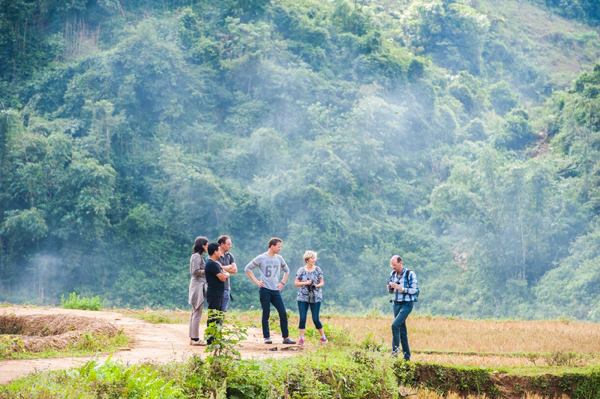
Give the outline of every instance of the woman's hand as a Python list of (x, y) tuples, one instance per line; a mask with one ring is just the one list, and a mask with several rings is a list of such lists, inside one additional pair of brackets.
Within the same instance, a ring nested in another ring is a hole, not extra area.
[(310, 286), (312, 284), (312, 280), (307, 280), (309, 281), (304, 282), (304, 286)]

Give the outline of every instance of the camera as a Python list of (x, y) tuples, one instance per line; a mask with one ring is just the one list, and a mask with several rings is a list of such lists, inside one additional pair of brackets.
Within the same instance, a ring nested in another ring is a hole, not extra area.
[(317, 289), (314, 283), (311, 283), (311, 284), (307, 286), (308, 291), (309, 293), (315, 291)]
[(393, 294), (394, 292), (394, 288), (392, 288), (392, 287), (388, 285), (388, 290), (389, 294)]

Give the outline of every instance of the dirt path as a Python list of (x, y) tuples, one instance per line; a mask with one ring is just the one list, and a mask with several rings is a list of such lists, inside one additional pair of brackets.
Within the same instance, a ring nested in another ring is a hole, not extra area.
[[(204, 352), (205, 347), (189, 346), (188, 324), (154, 324), (113, 312), (105, 312), (74, 310), (47, 307), (8, 307), (0, 309), (0, 314), (32, 315), (36, 314), (53, 315), (68, 314), (107, 320), (118, 328), (122, 328), (129, 337), (134, 338), (128, 349), (111, 354), (113, 362), (119, 360), (128, 365), (151, 361), (162, 363), (167, 363), (173, 361), (184, 361), (193, 355), (207, 356)], [(6, 360), (0, 361), (0, 385), (34, 372), (63, 369), (80, 366), (95, 356), (88, 357), (36, 359), (28, 360)], [(272, 334), (274, 345), (264, 345), (261, 330), (257, 328), (249, 328), (247, 340), (242, 342), (243, 347), (240, 351), (243, 359), (281, 358), (296, 355), (296, 351), (292, 350), (280, 351), (285, 347), (296, 349), (300, 348), (286, 346), (276, 343), (281, 342), (281, 335)], [(102, 354), (97, 358), (102, 361), (106, 360), (110, 354)], [(201, 337), (205, 326), (201, 326)]]

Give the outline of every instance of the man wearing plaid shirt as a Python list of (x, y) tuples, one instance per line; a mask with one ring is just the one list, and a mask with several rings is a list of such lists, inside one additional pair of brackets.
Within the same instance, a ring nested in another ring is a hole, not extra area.
[(389, 262), (393, 270), (391, 273), (387, 287), (389, 292), (394, 294), (393, 301), (393, 310), (395, 319), (392, 324), (392, 354), (397, 357), (399, 349), (399, 344), (401, 344), (403, 356), (405, 361), (410, 361), (410, 352), (406, 324), (406, 320), (413, 309), (414, 303), (417, 299), (419, 291), (416, 274), (402, 266), (402, 258), (398, 255), (394, 255)]

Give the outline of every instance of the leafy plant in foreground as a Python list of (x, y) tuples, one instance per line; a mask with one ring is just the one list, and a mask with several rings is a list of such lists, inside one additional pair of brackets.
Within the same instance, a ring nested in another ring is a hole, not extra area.
[[(215, 322), (206, 327), (205, 335), (214, 337), (212, 343), (208, 345), (205, 351), (211, 354), (207, 357), (208, 363), (213, 364), (219, 363), (225, 361), (237, 359), (241, 359), (241, 355), (236, 348), (242, 340), (246, 339), (247, 335), (247, 329), (239, 326), (235, 321), (231, 326)], [(211, 310), (210, 311), (215, 313), (217, 317), (224, 319), (226, 313), (221, 311)]]

